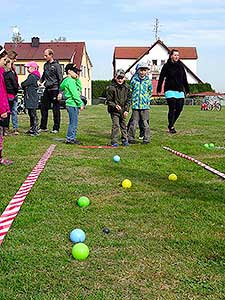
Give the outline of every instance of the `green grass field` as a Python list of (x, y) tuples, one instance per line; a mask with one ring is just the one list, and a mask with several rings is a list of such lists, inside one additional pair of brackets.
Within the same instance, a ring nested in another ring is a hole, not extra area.
[[(203, 147), (204, 143), (213, 143), (217, 146), (225, 146), (225, 109), (220, 112), (201, 111), (199, 106), (186, 106), (176, 126), (178, 133), (172, 136), (167, 134), (167, 106), (152, 106), (150, 116), (152, 139), (149, 145), (140, 144), (116, 149), (82, 149), (75, 145), (67, 145), (53, 140), (65, 137), (68, 120), (66, 111), (62, 111), (62, 127), (59, 135), (44, 133), (37, 137), (31, 137), (23, 135), (6, 137), (4, 156), (15, 161), (13, 167), (0, 167), (1, 187), (0, 209), (1, 213), (49, 146), (54, 143), (57, 145), (53, 154), (25, 201), (9, 232), (0, 248), (1, 267), (0, 272), (0, 300), (64, 300), (68, 299), (89, 300), (134, 300), (141, 299), (146, 300), (205, 299), (216, 300), (225, 298), (225, 182), (215, 175), (189, 161), (163, 150), (161, 146), (167, 146), (187, 154), (225, 173), (225, 150), (221, 149), (210, 150)], [(104, 105), (90, 107), (80, 113), (78, 139), (85, 145), (105, 145), (109, 143), (111, 121)], [(86, 243), (91, 251), (87, 261), (75, 261), (71, 254), (72, 244), (69, 239), (69, 232), (75, 228), (82, 228), (86, 233)], [(88, 196), (92, 203), (86, 208), (81, 208), (76, 205), (76, 200), (83, 195)], [(28, 129), (28, 116), (23, 115), (19, 116), (21, 133)], [(123, 189), (120, 184), (124, 178), (129, 178), (133, 184), (131, 189)], [(179, 179), (175, 182), (168, 181), (169, 173), (176, 173)], [(114, 163), (112, 159), (115, 154), (121, 155), (120, 163)], [(106, 226), (112, 231), (107, 236), (101, 230)], [(49, 125), (51, 130), (52, 119)]]

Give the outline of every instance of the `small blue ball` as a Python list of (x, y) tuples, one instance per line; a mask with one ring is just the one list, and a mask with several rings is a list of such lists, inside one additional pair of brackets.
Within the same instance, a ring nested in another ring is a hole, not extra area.
[(80, 229), (75, 229), (71, 231), (70, 236), (70, 240), (74, 243), (78, 243), (82, 242), (80, 243), (84, 242), (86, 237), (84, 231)]
[(119, 162), (120, 160), (120, 156), (119, 155), (115, 155), (113, 158), (114, 162)]

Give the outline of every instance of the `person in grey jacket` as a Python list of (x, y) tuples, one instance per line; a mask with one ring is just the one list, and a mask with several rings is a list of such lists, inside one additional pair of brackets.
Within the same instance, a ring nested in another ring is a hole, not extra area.
[(26, 134), (30, 134), (32, 136), (37, 136), (38, 134), (38, 120), (36, 110), (38, 107), (38, 95), (37, 91), (38, 85), (37, 83), (40, 78), (40, 74), (38, 70), (38, 66), (36, 62), (32, 61), (24, 65), (26, 66), (29, 74), (26, 80), (21, 83), (21, 87), (23, 88), (24, 92), (24, 98), (25, 106), (28, 111), (28, 114), (30, 118), (30, 128), (26, 133)]
[(48, 131), (47, 127), (48, 119), (48, 110), (53, 103), (53, 118), (54, 124), (51, 133), (57, 133), (60, 128), (60, 104), (57, 98), (59, 91), (59, 86), (63, 78), (61, 67), (58, 61), (54, 59), (54, 53), (52, 49), (46, 49), (44, 52), (44, 57), (46, 61), (44, 65), (44, 71), (42, 76), (40, 82), (44, 84), (45, 88), (43, 96), (41, 102), (41, 118), (40, 131)]

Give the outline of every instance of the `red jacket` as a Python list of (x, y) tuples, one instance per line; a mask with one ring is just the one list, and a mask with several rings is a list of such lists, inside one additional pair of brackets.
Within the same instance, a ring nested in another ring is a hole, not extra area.
[(10, 113), (10, 110), (8, 100), (6, 88), (3, 74), (4, 72), (4, 68), (2, 67), (0, 67), (0, 116), (4, 113)]

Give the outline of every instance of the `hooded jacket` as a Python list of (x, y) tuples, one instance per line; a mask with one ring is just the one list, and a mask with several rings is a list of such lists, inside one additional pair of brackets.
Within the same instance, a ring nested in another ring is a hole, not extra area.
[(167, 63), (163, 65), (160, 75), (157, 87), (157, 93), (161, 93), (162, 85), (165, 78), (165, 82), (164, 91), (165, 92), (169, 90), (182, 92), (189, 93), (189, 86), (187, 80), (186, 73), (182, 62), (178, 60), (177, 62), (172, 62), (171, 59), (168, 59)]
[(10, 110), (8, 101), (6, 88), (3, 73), (4, 75), (4, 68), (2, 67), (0, 67), (0, 118), (1, 120), (1, 115), (7, 112), (8, 113), (10, 113)]
[(40, 75), (39, 71), (35, 70), (34, 72), (30, 73), (25, 81), (21, 83), (21, 87), (22, 87), (24, 91), (24, 95), (25, 107), (28, 109), (34, 109), (38, 108), (38, 104), (39, 100), (37, 91), (38, 87), (37, 81), (40, 79)]
[[(130, 88), (128, 84), (124, 82), (123, 84), (118, 84), (115, 79), (113, 79), (110, 85), (107, 87), (106, 92), (106, 103), (108, 106), (108, 112), (111, 113), (122, 113), (126, 111), (129, 112), (129, 109), (131, 101), (131, 92)], [(116, 109), (116, 105), (118, 105), (122, 108), (121, 112)]]
[(60, 85), (60, 88), (64, 93), (66, 100), (66, 106), (79, 107), (79, 108), (84, 105), (82, 100), (81, 99), (81, 93), (82, 89), (81, 82), (79, 78), (75, 79), (69, 76), (65, 78)]
[(132, 109), (136, 109), (134, 110), (141, 109), (150, 109), (150, 104), (152, 92), (152, 85), (151, 81), (148, 76), (145, 76), (142, 80), (140, 77), (138, 73), (136, 73), (132, 78), (130, 84), (132, 92)]
[(60, 89), (59, 88), (59, 86), (63, 78), (62, 73), (61, 67), (57, 60), (52, 61), (54, 62), (46, 62), (44, 65), (44, 70), (43, 74), (41, 78), (41, 82), (45, 82), (44, 84), (47, 89), (56, 90)]

